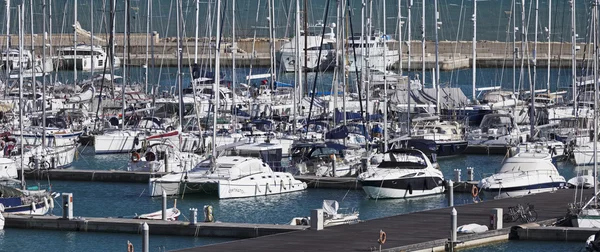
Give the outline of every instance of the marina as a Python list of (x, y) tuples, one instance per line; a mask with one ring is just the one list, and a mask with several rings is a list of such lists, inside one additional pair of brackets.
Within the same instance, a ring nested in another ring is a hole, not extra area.
[(0, 134), (0, 251), (17, 251), (267, 251), (600, 251), (600, 182), (598, 176), (600, 51), (598, 45), (599, 3), (518, 0), (454, 2), (450, 1), (329, 1), (289, 0), (129, 1), (28, 0), (2, 2), (0, 12)]

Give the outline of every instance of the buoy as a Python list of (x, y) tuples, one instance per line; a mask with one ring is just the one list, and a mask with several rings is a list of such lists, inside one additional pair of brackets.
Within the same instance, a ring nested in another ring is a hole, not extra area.
[(380, 230), (380, 234), (379, 236), (378, 243), (382, 245), (383, 244), (385, 243), (387, 236), (386, 238), (386, 233), (384, 231)]
[(478, 188), (476, 187), (478, 186), (473, 185), (472, 190), (472, 195), (473, 197), (477, 197), (479, 192)]

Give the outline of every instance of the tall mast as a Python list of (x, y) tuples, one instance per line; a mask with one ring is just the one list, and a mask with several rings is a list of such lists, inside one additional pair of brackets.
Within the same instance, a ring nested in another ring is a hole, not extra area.
[[(30, 26), (31, 32), (30, 36), (31, 50), (32, 60), (31, 58), (32, 66), (31, 65), (32, 69), (33, 76), (35, 76), (35, 70), (34, 66), (36, 62), (35, 55), (35, 49), (34, 44), (35, 46), (34, 37), (34, 20), (33, 15), (34, 17), (33, 4), (33, 0), (30, 0), (30, 5), (29, 3), (30, 11)], [(33, 100), (34, 104), (33, 109), (34, 112), (37, 112), (37, 90), (35, 78), (36, 77), (32, 77), (32, 88)], [(41, 67), (44, 68), (44, 66)]]
[[(346, 1), (341, 0), (341, 11), (340, 16), (341, 23), (338, 23), (338, 29), (340, 29), (340, 36), (336, 39), (340, 41), (340, 58), (337, 59), (341, 61), (342, 81), (343, 92), (342, 101), (343, 113), (342, 113), (344, 125), (347, 125), (347, 119), (345, 109), (346, 111), (346, 105), (347, 83), (346, 72), (347, 74), (346, 67), (346, 49), (344, 43), (344, 41), (347, 37), (345, 33), (344, 24), (346, 19), (345, 14)], [(344, 137), (344, 144), (346, 143), (346, 139)]]
[(236, 16), (236, 12), (235, 8), (236, 4), (236, 0), (232, 0), (232, 81), (233, 79), (232, 87), (233, 91), (232, 98), (232, 107), (234, 108), (233, 121), (234, 125), (235, 125), (234, 129), (237, 129), (237, 117), (236, 98), (237, 100), (236, 87), (237, 78), (236, 71), (236, 59), (237, 47), (235, 30), (236, 28), (235, 18)]
[[(6, 18), (6, 38), (5, 36), (6, 42), (6, 49), (7, 55), (5, 58), (5, 69), (6, 75), (5, 73), (6, 79), (6, 83), (8, 83), (9, 75), (10, 75), (9, 62), (10, 64), (8, 54), (10, 47), (10, 0), (5, 0), (5, 5), (6, 14), (5, 12)], [(3, 93), (6, 94), (6, 88)]]
[(196, 0), (196, 6), (195, 4), (196, 9), (195, 16), (196, 25), (195, 30), (195, 36), (194, 51), (195, 49), (194, 56), (194, 63), (197, 67), (198, 61), (198, 52), (199, 26), (199, 10), (200, 0)]
[(535, 28), (533, 56), (533, 80), (530, 84), (530, 98), (531, 96), (530, 103), (530, 134), (532, 141), (534, 136), (535, 130), (534, 125), (535, 127), (535, 86), (537, 79), (537, 52), (538, 32), (539, 4), (539, 0), (535, 0)]
[[(408, 4), (407, 9), (408, 9), (407, 18), (408, 22), (407, 27), (407, 55), (408, 53), (407, 62), (407, 72), (410, 76), (411, 68), (411, 46), (412, 40), (411, 29), (412, 31), (411, 22), (411, 12), (413, 4), (413, 0), (407, 0)], [(407, 128), (409, 138), (411, 135), (411, 120), (410, 116), (411, 108), (410, 104), (412, 103), (410, 101), (411, 97), (411, 79), (409, 75), (409, 78), (407, 86)]]
[(148, 84), (149, 72), (149, 67), (150, 69), (149, 63), (149, 59), (150, 41), (151, 37), (150, 32), (151, 9), (151, 4), (152, 0), (149, 0), (148, 3), (147, 10), (146, 31), (146, 48), (145, 67), (146, 65), (145, 74), (145, 88), (144, 90), (147, 95), (148, 93), (148, 88), (149, 82)]
[[(339, 52), (341, 48), (344, 49), (341, 45), (342, 40), (340, 40), (340, 34), (342, 29), (339, 25), (335, 27), (337, 27), (336, 34), (335, 57), (334, 55), (335, 61), (335, 77), (333, 83), (333, 103), (334, 107), (333, 116), (333, 128), (337, 127), (337, 123), (340, 119), (336, 111), (342, 111), (342, 109), (339, 109), (338, 104), (339, 91), (340, 79), (343, 79), (343, 72), (342, 68), (343, 66), (343, 62), (340, 58)], [(342, 7), (342, 1), (337, 1), (337, 6), (336, 10), (337, 10), (336, 20), (337, 24), (341, 24), (342, 24), (341, 17), (341, 12), (343, 12)]]
[[(182, 23), (181, 25), (182, 19), (182, 1), (178, 0), (177, 3), (177, 13), (176, 11), (177, 19), (177, 62), (178, 66), (177, 75), (177, 79), (179, 103), (179, 127), (183, 128), (184, 124), (184, 113), (183, 94), (182, 71), (182, 56), (183, 50), (182, 46), (181, 29)], [(218, 92), (216, 89), (215, 93), (218, 97)], [(219, 74), (214, 74), (217, 75)]]
[(94, 48), (94, 24), (93, 26), (94, 18), (94, 4), (93, 6), (94, 0), (90, 1), (90, 32), (91, 36), (90, 39), (91, 44), (90, 48), (91, 62), (91, 67), (90, 71), (92, 78), (94, 74), (94, 68), (96, 61), (96, 57), (94, 53), (93, 46)]
[(550, 80), (551, 60), (551, 25), (552, 17), (551, 19), (552, 11), (552, 0), (549, 0), (548, 16), (548, 20), (547, 37), (548, 47), (547, 52), (548, 50), (547, 57), (547, 93), (550, 93)]
[[(127, 80), (127, 56), (126, 58), (128, 48), (128, 44), (127, 33), (128, 29), (127, 22), (124, 22), (124, 26), (123, 47), (123, 65), (122, 63), (123, 76), (121, 88), (122, 110), (122, 119), (121, 130), (125, 130), (125, 122), (126, 116), (125, 112), (126, 106), (125, 95), (125, 91)], [(124, 16), (125, 14), (125, 20), (127, 20), (128, 10), (129, 9), (128, 2), (130, 1), (124, 1), (125, 9)]]
[(308, 6), (307, 2), (310, 0), (304, 0), (303, 24), (304, 40), (304, 45), (302, 48), (304, 55), (304, 84), (303, 88), (305, 89), (306, 94), (308, 94), (309, 87), (308, 86), (308, 69), (307, 71), (308, 57), (307, 47), (308, 45), (308, 13), (307, 15), (308, 10)]
[(438, 9), (438, 0), (434, 0), (434, 7), (435, 29), (434, 27), (435, 35), (435, 62), (436, 60), (435, 76), (434, 83), (435, 81), (436, 99), (436, 115), (440, 115), (440, 79), (439, 74), (440, 76), (439, 57), (439, 42), (438, 31), (441, 27), (441, 24)]
[[(23, 64), (19, 64), (19, 71), (18, 75), (19, 87), (19, 131), (21, 132), (20, 147), (21, 154), (19, 155), (21, 163), (24, 164), (24, 158), (23, 154), (24, 150), (23, 131), (24, 130), (23, 121), (23, 110), (25, 103), (23, 96), (23, 78), (22, 74), (23, 68)], [(24, 48), (23, 44), (24, 40), (24, 8), (21, 2), (18, 6), (19, 31), (19, 40), (18, 44), (19, 50), (19, 59), (23, 59), (23, 52)], [(26, 188), (24, 176), (24, 170), (23, 165), (21, 167), (21, 181), (22, 189), (25, 190)]]
[[(77, 31), (75, 30), (74, 29), (73, 36), (74, 52), (73, 59), (74, 87), (77, 83), (77, 59), (76, 61), (77, 55)], [(74, 0), (74, 25), (76, 24), (78, 19), (77, 10), (78, 0)]]
[(47, 12), (46, 0), (42, 0), (42, 6), (43, 10), (42, 15), (43, 16), (42, 23), (43, 28), (42, 59), (42, 119), (43, 117), (42, 124), (42, 149), (45, 149), (46, 145), (46, 104), (46, 73), (45, 69), (46, 63), (46, 51), (47, 37), (48, 35), (46, 31), (46, 10)]
[(476, 93), (476, 46), (477, 22), (477, 5), (476, 0), (473, 0), (473, 17), (472, 15), (473, 29), (472, 50), (472, 100), (473, 104), (477, 104)]
[(516, 41), (516, 36), (517, 32), (516, 19), (515, 12), (516, 14), (516, 0), (512, 0), (512, 8), (510, 16), (512, 20), (513, 44), (513, 87), (512, 91), (514, 95), (517, 91), (516, 86), (516, 62), (518, 51), (517, 52)]
[(219, 26), (220, 28), (220, 18), (221, 0), (217, 0), (217, 12), (216, 18), (217, 22), (216, 27), (217, 27), (216, 32), (216, 39), (215, 62), (215, 81), (213, 87), (213, 91), (215, 102), (213, 106), (214, 111), (213, 116), (213, 129), (212, 150), (212, 157), (216, 159), (216, 143), (217, 121), (218, 109), (220, 102), (219, 88), (220, 78), (220, 44), (221, 36)]
[(424, 0), (422, 2), (422, 12), (421, 29), (422, 41), (421, 45), (422, 49), (422, 73), (421, 82), (424, 88), (425, 83), (426, 77), (425, 78), (426, 72), (425, 58), (426, 54), (425, 47), (426, 39), (425, 28), (425, 24), (426, 4), (425, 6), (426, 1)]
[[(597, 34), (598, 14), (598, 0), (595, 0), (593, 5), (594, 9), (593, 33), (594, 53), (594, 116), (594, 136), (593, 147), (594, 153), (593, 157), (594, 167), (594, 172), (593, 177), (594, 181), (597, 181), (598, 171), (597, 147), (598, 141), (598, 104), (599, 93), (598, 88), (598, 57), (600, 56), (598, 52), (597, 40), (598, 32)], [(594, 202), (597, 207), (598, 198), (596, 194), (598, 191), (598, 184), (594, 182)]]
[(386, 11), (386, 2), (387, 1), (383, 0), (383, 33), (385, 41), (384, 42), (383, 52), (384, 74), (384, 100), (385, 108), (383, 109), (384, 115), (384, 123), (383, 127), (384, 139), (384, 152), (387, 152), (388, 148), (388, 122), (387, 118), (388, 112), (387, 114), (388, 106), (388, 98), (387, 100), (388, 95), (387, 78), (386, 79), (387, 71), (387, 41), (386, 18), (387, 20)]
[(576, 39), (577, 35), (575, 29), (576, 22), (575, 11), (575, 0), (570, 0), (571, 8), (571, 38), (572, 46), (571, 50), (572, 54), (572, 63), (571, 61), (572, 66), (571, 71), (572, 69), (572, 80), (571, 78), (572, 86), (572, 97), (574, 109), (575, 116), (579, 115), (578, 114), (577, 93), (576, 70), (576, 52), (577, 54), (576, 45)]
[(296, 121), (297, 112), (298, 106), (298, 99), (299, 101), (302, 94), (303, 94), (301, 90), (302, 84), (301, 62), (301, 58), (300, 49), (301, 51), (300, 42), (300, 38), (301, 34), (300, 29), (300, 0), (296, 0), (296, 9), (295, 16), (296, 20), (295, 25), (295, 60), (296, 64), (294, 64), (295, 75), (294, 96), (293, 95), (294, 102), (293, 111), (292, 118), (293, 116), (292, 125), (292, 132), (295, 133)]

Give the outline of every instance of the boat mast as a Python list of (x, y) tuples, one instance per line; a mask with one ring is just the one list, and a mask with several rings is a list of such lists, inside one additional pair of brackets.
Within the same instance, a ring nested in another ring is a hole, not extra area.
[(308, 1), (310, 0), (304, 0), (304, 10), (303, 14), (304, 20), (303, 18), (304, 46), (303, 44), (302, 50), (304, 54), (304, 85), (305, 93), (308, 94), (309, 87), (308, 86), (308, 55), (307, 46), (308, 48), (308, 13), (307, 15), (308, 9)]
[[(340, 31), (338, 38), (336, 38), (336, 41), (340, 41), (340, 47), (335, 47), (340, 49), (340, 57), (337, 59), (341, 61), (342, 80), (343, 94), (342, 103), (343, 111), (342, 113), (344, 125), (347, 125), (346, 109), (347, 95), (346, 97), (347, 88), (347, 84), (346, 57), (346, 50), (344, 41), (347, 37), (345, 33), (344, 24), (345, 20), (345, 15), (346, 1), (341, 1), (341, 5), (340, 7), (341, 11), (340, 15), (342, 16), (340, 18), (341, 22), (337, 24)], [(346, 140), (344, 137), (344, 145), (346, 144)]]
[[(77, 32), (75, 29), (73, 32), (73, 38), (74, 50), (73, 59), (74, 87), (76, 86), (77, 82), (77, 36)], [(74, 25), (76, 25), (78, 20), (77, 9), (78, 0), (74, 0)]]
[[(235, 18), (236, 12), (235, 8), (236, 4), (236, 0), (232, 0), (232, 49), (231, 47), (232, 55), (232, 98), (233, 116), (234, 130), (237, 130), (237, 115), (236, 100), (237, 96), (236, 91), (236, 83), (237, 79), (236, 70), (236, 59), (237, 47), (235, 30), (236, 26), (235, 23), (236, 19)], [(294, 98), (295, 100), (295, 96), (294, 94)]]
[(150, 31), (151, 9), (151, 6), (152, 0), (149, 0), (148, 3), (147, 10), (146, 31), (146, 47), (145, 68), (145, 93), (148, 94), (148, 90), (149, 82), (148, 77), (149, 79), (149, 60), (150, 40), (151, 38)]
[(297, 118), (298, 101), (302, 99), (299, 98), (302, 96), (302, 75), (301, 71), (302, 71), (301, 67), (300, 38), (301, 34), (300, 29), (300, 0), (296, 0), (296, 11), (295, 16), (296, 20), (295, 25), (295, 62), (294, 66), (295, 74), (294, 97), (293, 95), (294, 102), (293, 111), (292, 118), (293, 116), (292, 125), (292, 133), (295, 133)]
[(575, 117), (579, 116), (578, 115), (577, 93), (576, 70), (576, 52), (577, 54), (576, 45), (576, 39), (577, 35), (575, 29), (576, 22), (575, 11), (575, 0), (570, 0), (571, 8), (571, 36), (572, 48), (571, 46), (572, 60), (571, 65), (572, 76), (571, 80), (572, 84), (572, 97)]
[(383, 33), (384, 39), (383, 48), (384, 80), (384, 101), (385, 107), (383, 111), (384, 113), (383, 117), (384, 117), (383, 133), (384, 141), (384, 152), (387, 152), (388, 148), (388, 122), (387, 118), (388, 102), (387, 96), (388, 98), (387, 76), (386, 78), (387, 72), (387, 41), (386, 18), (387, 20), (386, 11), (386, 2), (387, 1), (383, 0), (382, 5), (383, 3)]
[(426, 69), (425, 60), (426, 53), (425, 46), (426, 41), (425, 26), (425, 21), (426, 7), (425, 5), (426, 1), (424, 0), (422, 2), (422, 12), (421, 29), (422, 41), (421, 45), (422, 49), (422, 73), (421, 82), (424, 88), (425, 82)]
[[(123, 49), (123, 62), (122, 66), (123, 74), (123, 79), (121, 87), (122, 110), (122, 117), (121, 130), (125, 130), (125, 122), (126, 116), (125, 112), (126, 108), (125, 93), (125, 89), (127, 81), (127, 56), (126, 58), (128, 46), (127, 33), (128, 29), (127, 22), (124, 22), (124, 26)], [(125, 21), (127, 18), (129, 6), (128, 5), (128, 1), (124, 1), (125, 9)]]
[(7, 86), (10, 73), (9, 59), (8, 54), (9, 56), (10, 44), (10, 0), (5, 0), (6, 16), (6, 38), (5, 36), (6, 42), (6, 48), (5, 65), (6, 81), (4, 91), (5, 96), (6, 94)]
[(42, 14), (43, 18), (42, 19), (43, 32), (42, 55), (42, 112), (42, 140), (41, 145), (42, 143), (42, 149), (45, 150), (46, 144), (46, 86), (46, 73), (45, 69), (46, 63), (46, 43), (47, 39), (46, 26), (46, 0), (42, 0)]
[[(334, 55), (335, 61), (335, 77), (333, 83), (333, 100), (334, 110), (332, 114), (333, 116), (333, 128), (337, 127), (337, 123), (340, 118), (338, 118), (337, 111), (343, 111), (338, 108), (338, 100), (340, 80), (343, 78), (343, 72), (342, 67), (343, 61), (339, 57), (339, 49), (343, 47), (341, 45), (340, 34), (341, 30), (340, 26), (335, 26), (337, 27), (336, 34), (335, 57)], [(337, 10), (336, 20), (337, 24), (341, 24), (341, 12), (343, 12), (342, 7), (342, 1), (337, 1), (337, 6), (336, 10)]]
[[(435, 29), (434, 27), (435, 35), (435, 62), (436, 60), (435, 69), (435, 77), (434, 82), (436, 94), (436, 115), (440, 116), (440, 81), (439, 52), (439, 39), (438, 35), (439, 31), (438, 31), (441, 27), (442, 23), (440, 20), (438, 8), (438, 0), (435, 0), (434, 3)], [(473, 0), (474, 2), (477, 0)]]
[[(37, 74), (35, 68), (36, 61), (35, 56), (35, 49), (34, 44), (35, 46), (34, 37), (34, 22), (33, 14), (34, 16), (33, 7), (33, 0), (30, 0), (30, 5), (29, 3), (30, 11), (30, 24), (31, 32), (30, 36), (31, 50), (31, 64), (30, 66), (32, 74), (32, 83), (31, 81), (33, 100), (32, 98), (33, 103), (33, 107), (32, 111), (37, 113), (37, 90), (35, 78), (36, 74)], [(41, 67), (44, 68), (44, 66)]]
[(534, 39), (533, 60), (532, 59), (533, 66), (533, 81), (530, 82), (530, 116), (529, 114), (530, 120), (530, 134), (532, 141), (535, 133), (535, 86), (537, 79), (537, 50), (538, 34), (539, 0), (535, 0), (535, 27), (534, 31), (535, 31)]
[[(412, 24), (411, 17), (413, 2), (413, 0), (408, 0), (408, 4), (407, 8), (408, 10), (407, 17), (408, 21), (407, 28), (407, 55), (408, 53), (407, 62), (407, 74), (410, 75), (411, 71), (411, 46), (412, 40), (411, 29), (412, 31), (411, 22)], [(409, 77), (407, 85), (407, 128), (409, 138), (411, 135), (411, 120), (410, 116), (411, 108), (410, 103), (411, 105), (410, 99), (411, 101), (411, 78)]]
[(516, 62), (518, 51), (517, 52), (516, 41), (517, 28), (516, 23), (516, 18), (515, 14), (516, 10), (516, 0), (512, 0), (512, 7), (510, 17), (512, 19), (512, 23), (513, 43), (513, 90), (512, 88), (513, 95), (517, 92), (516, 85)]
[[(182, 1), (178, 0), (177, 3), (177, 13), (176, 11), (177, 19), (177, 69), (178, 67), (177, 73), (177, 77), (179, 110), (179, 127), (183, 128), (184, 124), (184, 111), (183, 94), (182, 71), (182, 53), (183, 53), (181, 32), (182, 12)], [(218, 90), (214, 90), (216, 96), (218, 96)], [(219, 74), (214, 74), (217, 75)], [(181, 145), (181, 140), (180, 143)]]
[(473, 0), (473, 13), (472, 17), (473, 27), (472, 50), (472, 100), (473, 104), (477, 104), (476, 91), (476, 47), (477, 21), (477, 5), (476, 0)]
[(215, 72), (214, 77), (213, 91), (215, 102), (213, 106), (214, 111), (213, 116), (213, 138), (211, 142), (212, 146), (212, 154), (213, 160), (217, 158), (216, 147), (216, 143), (217, 121), (218, 109), (220, 102), (219, 88), (220, 80), (220, 44), (221, 36), (219, 26), (220, 28), (220, 18), (221, 0), (217, 0), (216, 23), (217, 21), (216, 28), (217, 26), (216, 33), (216, 39), (215, 62)]
[(195, 32), (194, 55), (194, 63), (196, 67), (198, 63), (198, 52), (199, 26), (199, 7), (200, 1), (198, 0), (196, 0), (196, 6), (195, 4), (196, 9), (195, 14), (195, 19), (196, 23)]
[[(597, 44), (597, 40), (598, 32), (597, 34), (598, 10), (598, 0), (595, 0), (593, 5), (594, 11), (593, 27), (594, 59), (594, 68), (593, 66), (594, 79), (594, 132), (593, 149), (594, 153), (593, 158), (594, 166), (594, 170), (593, 181), (597, 181), (598, 165), (597, 153), (598, 135), (598, 100), (599, 96), (598, 85), (598, 58), (599, 56)], [(598, 189), (598, 183), (594, 183), (594, 203), (597, 207), (598, 199), (597, 195)]]
[[(21, 175), (21, 181), (22, 189), (25, 190), (26, 186), (24, 176), (24, 143), (23, 136), (24, 132), (23, 119), (23, 110), (25, 103), (23, 96), (23, 78), (22, 74), (23, 68), (23, 64), (19, 64), (19, 71), (18, 75), (19, 87), (19, 120), (20, 142), (20, 149)], [(23, 44), (24, 40), (24, 36), (23, 32), (24, 26), (24, 8), (21, 2), (18, 6), (19, 32), (19, 59), (23, 59), (23, 52), (24, 48)]]
[(96, 56), (94, 53), (94, 24), (93, 26), (94, 18), (94, 8), (93, 1), (94, 0), (90, 1), (90, 35), (91, 33), (90, 42), (91, 42), (90, 49), (91, 65), (90, 74), (93, 79), (94, 73), (94, 69)]
[(549, 95), (550, 91), (550, 80), (551, 60), (551, 23), (552, 17), (551, 19), (552, 11), (551, 13), (552, 7), (552, 0), (549, 0), (549, 2), (548, 7), (549, 5), (548, 14), (548, 19), (547, 38), (548, 42), (547, 57), (547, 92)]
[[(115, 97), (115, 86), (114, 79), (115, 55), (115, 38), (116, 14), (116, 0), (112, 0), (111, 3), (111, 22), (110, 45), (110, 60), (111, 64), (110, 66), (111, 86), (112, 86), (111, 90), (111, 94), (114, 99)], [(123, 101), (123, 107), (124, 105), (124, 99)]]

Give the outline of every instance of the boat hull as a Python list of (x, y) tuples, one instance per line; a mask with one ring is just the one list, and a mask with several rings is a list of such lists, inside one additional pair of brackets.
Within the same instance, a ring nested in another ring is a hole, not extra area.
[(384, 180), (361, 180), (360, 182), (364, 191), (366, 192), (369, 197), (374, 199), (397, 198), (407, 198), (424, 196), (442, 193), (444, 192), (443, 179), (439, 177), (420, 177), (416, 178), (412, 178), (408, 179), (404, 178)]
[(566, 182), (562, 181), (558, 182), (552, 182), (540, 184), (527, 185), (514, 187), (500, 188), (495, 187), (489, 188), (484, 188), (480, 190), (486, 198), (491, 197), (489, 198), (500, 199), (514, 197), (524, 196), (538, 193), (551, 192), (563, 187), (566, 186)]

